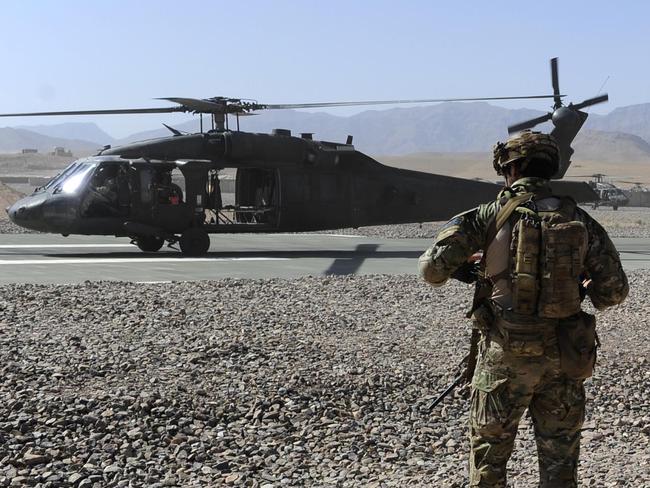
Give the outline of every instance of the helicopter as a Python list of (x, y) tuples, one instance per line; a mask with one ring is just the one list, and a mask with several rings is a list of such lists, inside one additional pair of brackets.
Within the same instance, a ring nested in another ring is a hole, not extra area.
[(619, 207), (628, 205), (629, 199), (622, 190), (612, 183), (605, 180), (605, 174), (597, 173), (592, 175), (593, 179), (588, 184), (597, 192), (599, 199), (594, 202), (592, 206), (595, 210), (598, 206), (611, 206), (614, 210), (618, 210)]
[(589, 186), (594, 190), (598, 198), (592, 202), (592, 208), (596, 209), (600, 206), (611, 206), (613, 210), (618, 210), (619, 207), (628, 205), (629, 199), (625, 192), (614, 184), (611, 180), (609, 181), (606, 180), (607, 175), (600, 173), (594, 173), (596, 174), (584, 175), (572, 175), (573, 177), (590, 178), (592, 179), (588, 181)]
[[(351, 135), (345, 142), (317, 141), (310, 132), (294, 135), (288, 130), (276, 129), (270, 135), (240, 131), (240, 118), (262, 110), (459, 101), (554, 98), (554, 111), (549, 115), (519, 124), (520, 130), (551, 119), (561, 148), (562, 161), (556, 178), (562, 178), (570, 163), (571, 143), (587, 116), (580, 108), (608, 100), (606, 95), (564, 107), (557, 82), (557, 58), (551, 61), (554, 94), (507, 97), (367, 101), (290, 104), (262, 104), (252, 100), (223, 97), (203, 98), (163, 98), (174, 105), (165, 107), (0, 114), (0, 117), (191, 112), (200, 116), (201, 131), (188, 135), (164, 124), (172, 132), (170, 136), (114, 147), (106, 146), (94, 156), (77, 160), (43, 186), (7, 209), (10, 219), (22, 227), (48, 233), (127, 236), (143, 251), (150, 252), (178, 244), (182, 253), (189, 256), (203, 256), (210, 248), (210, 233), (294, 232), (441, 220), (493, 198), (500, 185), (389, 167), (355, 149)], [(234, 203), (225, 202), (219, 175), (225, 169), (236, 170)], [(562, 194), (585, 193), (584, 183), (556, 181), (556, 190)], [(212, 128), (203, 131), (203, 117), (210, 115)], [(229, 128), (229, 116), (236, 117), (236, 131)], [(180, 177), (184, 191), (176, 182)], [(586, 200), (593, 196), (588, 190)]]

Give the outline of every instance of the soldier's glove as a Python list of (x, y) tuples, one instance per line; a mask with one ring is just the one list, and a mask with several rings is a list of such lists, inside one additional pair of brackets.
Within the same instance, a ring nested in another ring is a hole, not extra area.
[(451, 277), (462, 282), (470, 284), (476, 282), (478, 279), (480, 266), (478, 262), (465, 262), (451, 274)]

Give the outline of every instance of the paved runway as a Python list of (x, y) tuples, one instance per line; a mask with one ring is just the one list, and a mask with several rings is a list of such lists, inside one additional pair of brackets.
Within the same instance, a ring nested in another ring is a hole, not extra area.
[[(88, 280), (111, 280), (141, 282), (155, 282), (215, 279), (227, 277), (256, 278), (280, 277), (285, 278), (313, 275), (374, 274), (415, 274), (417, 266), (417, 258), (430, 243), (429, 239), (388, 239), (354, 236), (316, 234), (212, 235), (210, 252), (203, 258), (185, 258), (176, 250), (164, 248), (157, 253), (143, 253), (126, 239), (102, 237), (71, 236), (66, 238), (58, 235), (34, 234), (13, 235), (7, 234), (0, 237), (0, 283), (78, 283)], [(650, 269), (650, 238), (613, 239), (621, 253), (625, 269)]]

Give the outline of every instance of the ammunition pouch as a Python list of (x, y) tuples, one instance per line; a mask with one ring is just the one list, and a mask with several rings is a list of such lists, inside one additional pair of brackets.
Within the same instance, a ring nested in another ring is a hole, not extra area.
[(597, 348), (601, 346), (595, 329), (596, 325), (595, 316), (581, 310), (577, 315), (564, 319), (560, 319), (557, 328), (557, 335), (560, 357), (561, 369), (570, 379), (585, 379), (592, 376), (597, 356)]
[(579, 220), (552, 225), (543, 222), (542, 229), (543, 259), (541, 268), (541, 292), (539, 297), (538, 312), (541, 317), (554, 318), (561, 318), (579, 314), (581, 306), (580, 287), (580, 277), (584, 270), (584, 260), (586, 255), (588, 236), (585, 225)]
[(540, 222), (525, 215), (518, 223), (518, 235), (516, 251), (513, 262), (514, 270), (512, 282), (513, 308), (518, 313), (528, 315), (536, 315), (539, 295), (539, 260), (541, 233), (541, 227)]

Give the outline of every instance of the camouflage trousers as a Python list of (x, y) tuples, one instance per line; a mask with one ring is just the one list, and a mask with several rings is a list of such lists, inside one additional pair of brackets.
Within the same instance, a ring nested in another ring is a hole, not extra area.
[(560, 371), (559, 354), (554, 327), (540, 337), (508, 335), (508, 340), (498, 333), (484, 335), (480, 344), (478, 361), (472, 383), (472, 397), (470, 415), (470, 487), (507, 487), (506, 464), (512, 452), (519, 422), (527, 408), (533, 421), (538, 456), (540, 476), (540, 487), (577, 487), (577, 470), (579, 454), (580, 432), (584, 419), (585, 399), (583, 380), (571, 380)]

